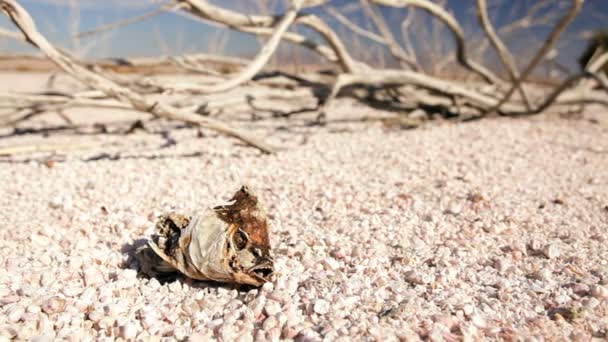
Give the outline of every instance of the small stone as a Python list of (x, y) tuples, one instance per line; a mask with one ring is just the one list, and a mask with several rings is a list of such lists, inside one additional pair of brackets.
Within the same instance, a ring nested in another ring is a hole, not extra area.
[(279, 341), (281, 336), (281, 330), (277, 327), (270, 329), (267, 333), (268, 340), (272, 342)]
[(213, 330), (219, 327), (223, 324), (223, 319), (219, 318), (208, 322), (207, 325), (208, 328), (212, 330)]
[(0, 327), (0, 340), (3, 341), (8, 341), (13, 340), (13, 338), (17, 335), (17, 331), (15, 328), (8, 326), (2, 326), (4, 327)]
[[(151, 289), (157, 289), (161, 287), (161, 285), (159, 281), (155, 278), (153, 278), (149, 280), (147, 284)], [(203, 291), (198, 292), (201, 293), (205, 294), (203, 292)], [(197, 294), (198, 296), (198, 293)]]
[(137, 335), (138, 331), (138, 327), (134, 323), (130, 322), (119, 328), (119, 336), (126, 340), (134, 340)]
[(412, 119), (424, 119), (428, 117), (427, 112), (422, 109), (416, 109), (414, 110), (408, 114), (408, 117)]
[(89, 312), (87, 316), (89, 320), (96, 323), (100, 321), (104, 316), (103, 312), (99, 310), (95, 310), (90, 312)]
[(84, 281), (86, 286), (93, 286), (101, 284), (104, 282), (103, 274), (95, 267), (89, 267), (84, 270)]
[(330, 306), (328, 302), (324, 300), (320, 299), (314, 303), (314, 304), (313, 308), (314, 312), (320, 315), (323, 315), (328, 313), (330, 308)]
[(182, 289), (181, 283), (178, 281), (174, 281), (168, 285), (170, 292), (175, 293), (179, 293)]
[(117, 316), (126, 310), (125, 309), (125, 308), (118, 304), (111, 304), (103, 307), (104, 312), (106, 316)]
[(432, 318), (434, 323), (440, 324), (448, 328), (448, 329), (452, 327), (455, 323), (454, 317), (446, 314), (436, 314), (432, 316)]
[(268, 316), (274, 316), (280, 312), (281, 310), (280, 304), (278, 302), (271, 300), (267, 302), (264, 308), (264, 310)]
[(25, 313), (25, 309), (21, 306), (20, 305), (16, 305), (9, 309), (6, 317), (9, 322), (15, 323), (19, 321)]
[(173, 335), (177, 341), (182, 341), (186, 339), (188, 335), (184, 328), (182, 327), (178, 327), (174, 329)]
[(498, 272), (503, 273), (510, 267), (510, 264), (508, 260), (501, 258), (500, 259), (496, 259), (494, 262), (494, 267)]
[(587, 294), (590, 291), (590, 287), (587, 285), (583, 283), (574, 283), (571, 287), (573, 292), (578, 295), (582, 296)]
[(544, 246), (542, 250), (542, 254), (546, 257), (550, 259), (558, 258), (560, 255), (560, 250), (558, 245), (554, 243), (552, 243)]
[(44, 334), (42, 335), (34, 336), (29, 339), (29, 342), (49, 342), (54, 340), (54, 336), (53, 336), (49, 334)]
[(268, 331), (273, 328), (277, 326), (278, 322), (278, 320), (273, 316), (269, 316), (264, 322), (262, 326), (262, 327), (264, 331)]
[(0, 300), (0, 306), (2, 306), (16, 302), (20, 301), (20, 297), (16, 295), (9, 295), (2, 297)]
[(535, 278), (539, 280), (545, 281), (547, 282), (552, 280), (552, 273), (549, 269), (545, 268), (541, 268), (543, 269), (538, 270), (534, 275)]
[(448, 207), (447, 211), (448, 213), (456, 216), (460, 214), (462, 210), (462, 207), (460, 203), (458, 202), (452, 202)]
[(49, 201), (49, 206), (53, 209), (60, 209), (63, 205), (63, 200), (60, 196), (56, 195)]
[(412, 284), (419, 285), (424, 284), (422, 277), (418, 272), (412, 270), (410, 271), (409, 271), (404, 274), (405, 278), (406, 281)]
[(583, 301), (583, 305), (588, 308), (591, 309), (595, 309), (600, 303), (600, 301), (598, 299), (594, 298), (585, 298)]
[(303, 329), (305, 330), (300, 331), (296, 338), (297, 340), (308, 341), (316, 341), (321, 340), (320, 337), (319, 333), (317, 333), (314, 329), (310, 328)]
[(105, 316), (98, 321), (97, 324), (101, 329), (108, 329), (112, 327), (114, 325), (115, 319), (116, 318), (112, 317)]
[(26, 310), (29, 313), (37, 313), (41, 312), (41, 308), (39, 306), (35, 305), (29, 305)]
[(120, 278), (122, 279), (129, 280), (133, 280), (137, 278), (137, 271), (133, 269), (127, 269), (120, 273)]
[(474, 307), (472, 304), (465, 304), (463, 307), (463, 311), (465, 315), (469, 316), (473, 313), (475, 308)]
[(536, 252), (541, 251), (542, 247), (543, 246), (541, 241), (537, 239), (533, 239), (529, 244), (529, 246), (531, 250)]
[(476, 327), (481, 328), (485, 328), (487, 324), (485, 319), (481, 316), (479, 315), (475, 315), (471, 317), (471, 321)]
[(274, 287), (273, 283), (269, 282), (267, 282), (262, 285), (261, 290), (263, 292), (269, 293), (273, 291)]
[(66, 300), (62, 298), (57, 297), (53, 297), (49, 299), (42, 303), (41, 307), (42, 311), (49, 315), (61, 312), (65, 309)]
[(600, 285), (596, 285), (591, 288), (590, 293), (592, 297), (602, 300), (608, 300), (608, 287)]

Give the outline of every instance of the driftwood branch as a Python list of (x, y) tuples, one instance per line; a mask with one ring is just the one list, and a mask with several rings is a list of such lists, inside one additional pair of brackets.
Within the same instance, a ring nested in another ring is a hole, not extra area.
[(267, 63), (277, 48), (284, 34), (292, 23), (293, 23), (301, 6), (298, 1), (283, 17), (277, 25), (274, 33), (259, 53), (247, 67), (243, 69), (235, 76), (223, 82), (209, 86), (199, 85), (194, 91), (201, 93), (209, 93), (222, 92), (236, 87), (243, 83), (252, 79)]
[(426, 11), (437, 19), (441, 21), (449, 28), (453, 35), (455, 40), (457, 50), (456, 52), (457, 60), (466, 68), (476, 73), (485, 80), (490, 83), (498, 83), (499, 80), (497, 76), (484, 67), (470, 60), (467, 53), (465, 41), (464, 32), (457, 20), (440, 6), (430, 1), (424, 0), (369, 0), (374, 3), (385, 6), (394, 7), (403, 7), (412, 6)]
[[(62, 50), (50, 44), (37, 30), (31, 18), (16, 0), (0, 0), (0, 6), (21, 31), (19, 35), (0, 31), (0, 35), (26, 41), (37, 47), (64, 71), (94, 90), (73, 94), (26, 94), (0, 93), (0, 108), (15, 109), (0, 119), (9, 124), (42, 111), (54, 111), (81, 106), (128, 109), (150, 114), (154, 117), (177, 120), (217, 131), (237, 138), (266, 152), (274, 151), (273, 147), (258, 139), (219, 120), (218, 115), (236, 108), (249, 107), (252, 120), (266, 119), (259, 112), (271, 113), (273, 118), (291, 118), (295, 112), (317, 113), (317, 122), (328, 121), (332, 103), (339, 96), (347, 95), (373, 106), (380, 104), (402, 108), (444, 112), (459, 120), (481, 118), (494, 111), (502, 115), (520, 116), (537, 114), (548, 109), (565, 110), (575, 105), (592, 103), (608, 105), (608, 86), (605, 78), (596, 72), (608, 61), (608, 53), (598, 53), (589, 63), (584, 74), (571, 76), (556, 86), (539, 91), (526, 81), (534, 69), (544, 60), (558, 38), (580, 10), (582, 0), (572, 0), (572, 5), (552, 29), (550, 34), (520, 74), (512, 53), (500, 37), (529, 25), (544, 24), (557, 13), (533, 17), (551, 3), (546, 0), (534, 4), (526, 17), (517, 19), (515, 23), (495, 28), (489, 17), (486, 0), (477, 0), (476, 7), (479, 23), (483, 29), (481, 46), (494, 47), (509, 77), (504, 79), (471, 58), (471, 39), (467, 40), (462, 26), (441, 3), (428, 0), (362, 0), (345, 5), (340, 11), (326, 5), (324, 0), (294, 1), (286, 11), (278, 15), (248, 15), (201, 0), (175, 0), (147, 13), (86, 32), (82, 35), (96, 34), (150, 18), (164, 11), (179, 9), (180, 13), (203, 23), (251, 34), (266, 41), (253, 59), (200, 54), (146, 59), (127, 58), (91, 63), (79, 62)], [(308, 48), (336, 66), (328, 73), (317, 72), (309, 75), (292, 75), (282, 72), (269, 72), (268, 66), (282, 41)], [(437, 73), (427, 74), (416, 59), (423, 56), (417, 44), (412, 43), (410, 31), (435, 39), (430, 46), (436, 50), (446, 50), (438, 34), (443, 26), (448, 29), (455, 44), (454, 53), (441, 60), (434, 60), (433, 70), (441, 71), (443, 67), (457, 63), (466, 69), (464, 77), (477, 77), (485, 82), (462, 82)], [(322, 6), (326, 13), (358, 36), (364, 36), (374, 47), (368, 49), (368, 56), (387, 49), (400, 66), (394, 68), (363, 63), (354, 57), (352, 47), (324, 20), (325, 16), (302, 13), (300, 8)], [(187, 79), (174, 83), (147, 78), (112, 74), (112, 66), (150, 67), (158, 64), (178, 66), (186, 70), (215, 76), (196, 82)], [(393, 30), (378, 10), (378, 6), (409, 9), (401, 25), (403, 42), (399, 42)], [(293, 111), (268, 108), (264, 102), (272, 98), (302, 107)], [(424, 31), (414, 19), (419, 11), (427, 12), (433, 19), (432, 31)], [(343, 11), (347, 6), (349, 12), (359, 11), (368, 17), (372, 28), (359, 25)], [(292, 29), (297, 26), (310, 29), (314, 34), (302, 34)], [(424, 120), (411, 116), (401, 121), (419, 124)], [(177, 96), (179, 100), (166, 101), (168, 93)], [(521, 96), (511, 98), (516, 90)]]
[[(477, 0), (478, 16), (482, 27), (486, 33), (490, 42), (495, 48), (501, 60), (509, 75), (511, 82), (515, 83), (519, 77), (519, 72), (513, 57), (505, 45), (495, 32), (488, 15), (486, 0)], [(531, 109), (528, 97), (520, 83), (517, 87), (524, 102), (528, 110)]]
[(501, 101), (496, 104), (496, 106), (492, 107), (489, 112), (492, 112), (500, 109), (503, 104), (508, 101), (513, 93), (525, 80), (541, 61), (553, 46), (561, 34), (576, 16), (582, 6), (583, 0), (572, 0), (571, 6), (567, 13), (556, 25), (535, 55), (519, 77), (515, 81), (509, 90), (504, 96)]
[(361, 0), (360, 3), (364, 11), (372, 21), (383, 37), (391, 53), (402, 65), (410, 68), (416, 70), (417, 66), (414, 59), (404, 51), (402, 47), (397, 43), (389, 26), (384, 19), (381, 13), (378, 13), (367, 0)]
[(87, 31), (85, 31), (77, 34), (72, 38), (79, 39), (95, 35), (104, 32), (117, 29), (126, 26), (146, 20), (152, 18), (168, 11), (174, 11), (185, 6), (182, 4), (175, 4), (169, 7), (167, 4), (163, 4), (163, 5), (153, 10), (143, 14), (115, 22), (106, 24)]
[(268, 153), (272, 152), (276, 149), (249, 134), (231, 127), (224, 123), (210, 118), (202, 117), (192, 113), (182, 113), (170, 105), (148, 99), (128, 88), (123, 87), (79, 65), (55, 48), (38, 32), (35, 24), (28, 12), (14, 0), (0, 0), (0, 7), (10, 18), (17, 27), (22, 31), (28, 42), (37, 47), (51, 60), (70, 75), (93, 88), (100, 90), (109, 96), (128, 103), (135, 109), (148, 112), (159, 117), (182, 121), (220, 132), (237, 138)]

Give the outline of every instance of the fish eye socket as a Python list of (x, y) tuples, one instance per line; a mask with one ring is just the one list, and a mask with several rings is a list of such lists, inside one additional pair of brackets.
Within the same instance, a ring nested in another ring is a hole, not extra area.
[(239, 250), (242, 250), (247, 244), (247, 240), (248, 240), (247, 236), (243, 231), (239, 230), (235, 233), (233, 240), (234, 240), (235, 247)]

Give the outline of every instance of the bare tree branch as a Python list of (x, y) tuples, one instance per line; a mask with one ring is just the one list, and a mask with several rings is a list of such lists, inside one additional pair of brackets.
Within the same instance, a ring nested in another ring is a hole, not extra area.
[(72, 37), (73, 38), (78, 39), (94, 35), (100, 33), (116, 29), (122, 27), (126, 26), (146, 20), (159, 15), (168, 11), (173, 11), (185, 7), (185, 4), (173, 4), (171, 7), (166, 4), (163, 5), (153, 10), (143, 14), (100, 26), (90, 30), (79, 33)]
[(348, 28), (352, 31), (375, 42), (383, 45), (387, 45), (386, 40), (382, 37), (368, 30), (362, 28), (358, 25), (354, 23), (347, 18), (334, 8), (329, 6), (324, 7), (324, 11), (343, 25)]
[(413, 6), (424, 10), (443, 22), (450, 30), (453, 34), (456, 44), (457, 49), (456, 54), (458, 61), (466, 68), (476, 73), (489, 83), (499, 83), (499, 78), (484, 67), (468, 59), (467, 50), (466, 52), (464, 33), (461, 27), (455, 18), (438, 5), (428, 0), (369, 0), (374, 3), (385, 6), (394, 7), (400, 7)]
[(273, 35), (250, 64), (233, 77), (221, 83), (207, 86), (203, 85), (199, 85), (196, 90), (198, 93), (210, 93), (226, 91), (252, 79), (267, 63), (277, 48), (281, 40), (283, 35), (294, 21), (297, 15), (301, 1), (297, 1), (294, 5), (284, 16), (278, 24)]
[(417, 66), (413, 58), (406, 53), (396, 41), (391, 31), (381, 13), (377, 13), (367, 0), (360, 0), (360, 3), (365, 13), (367, 14), (383, 37), (392, 55), (404, 66), (417, 70)]
[(551, 49), (560, 35), (575, 17), (582, 6), (583, 0), (573, 0), (570, 8), (566, 15), (558, 22), (545, 41), (521, 75), (514, 83), (510, 89), (505, 95), (501, 101), (488, 111), (491, 112), (499, 110), (504, 103), (509, 100), (515, 89), (521, 85), (538, 64)]
[(82, 82), (94, 88), (102, 91), (108, 95), (121, 101), (126, 101), (138, 110), (149, 112), (156, 116), (187, 122), (217, 131), (237, 138), (268, 153), (272, 152), (276, 149), (247, 133), (237, 130), (222, 122), (206, 117), (202, 117), (192, 113), (181, 113), (175, 108), (160, 102), (149, 100), (128, 88), (123, 87), (81, 66), (53, 47), (38, 31), (29, 13), (14, 0), (0, 0), (0, 7), (11, 19), (15, 25), (19, 28), (30, 43), (40, 49), (50, 59), (65, 71)]
[(10, 31), (11, 30), (6, 30), (2, 28), (0, 28), (0, 38), (4, 38), (18, 40), (23, 41), (24, 39), (23, 35), (18, 32)]
[[(490, 41), (497, 51), (499, 56), (509, 75), (511, 82), (515, 83), (519, 76), (516, 64), (510, 52), (495, 32), (488, 15), (486, 0), (477, 0), (478, 16), (482, 27), (486, 33)], [(530, 102), (521, 84), (519, 84), (518, 89), (528, 110), (530, 110)]]

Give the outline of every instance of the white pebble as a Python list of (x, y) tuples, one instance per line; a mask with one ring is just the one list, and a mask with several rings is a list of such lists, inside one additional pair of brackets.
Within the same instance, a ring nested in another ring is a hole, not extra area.
[(462, 209), (462, 205), (458, 202), (451, 202), (449, 206), (447, 212), (453, 215), (458, 215), (461, 213)]
[(603, 300), (608, 300), (608, 287), (601, 285), (596, 285), (591, 288), (590, 293), (592, 297)]
[(121, 337), (126, 340), (132, 340), (136, 337), (138, 332), (138, 328), (136, 324), (129, 322), (119, 328), (120, 337)]
[(548, 258), (551, 259), (558, 258), (560, 255), (560, 250), (558, 245), (554, 243), (550, 243), (550, 244), (545, 245), (542, 250), (543, 255)]
[(472, 304), (465, 304), (463, 307), (463, 311), (465, 315), (469, 316), (474, 312), (475, 308)]
[(49, 202), (49, 206), (53, 209), (60, 209), (63, 205), (63, 199), (58, 195), (54, 196), (53, 196)]
[(330, 304), (326, 301), (321, 299), (319, 299), (315, 301), (313, 308), (314, 312), (318, 314), (323, 315), (328, 313), (330, 308)]
[(281, 308), (279, 303), (273, 300), (269, 300), (266, 304), (264, 308), (265, 311), (268, 316), (273, 316), (277, 314), (281, 311)]
[(542, 268), (536, 272), (534, 276), (538, 279), (544, 281), (551, 281), (552, 279), (552, 271), (547, 268)]
[(104, 278), (102, 273), (95, 267), (89, 267), (84, 270), (84, 277), (85, 285), (88, 286), (93, 286), (101, 284), (104, 282)]
[(471, 321), (476, 327), (481, 328), (485, 328), (487, 324), (485, 319), (480, 315), (475, 315), (471, 317)]
[(15, 323), (19, 321), (25, 313), (25, 309), (21, 306), (20, 305), (16, 305), (14, 306), (8, 310), (7, 316), (7, 320), (10, 322)]

